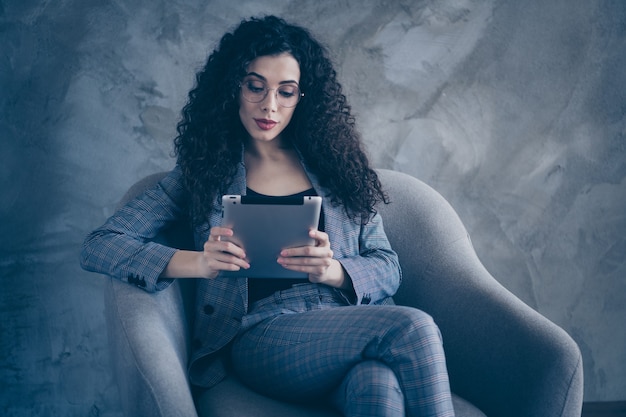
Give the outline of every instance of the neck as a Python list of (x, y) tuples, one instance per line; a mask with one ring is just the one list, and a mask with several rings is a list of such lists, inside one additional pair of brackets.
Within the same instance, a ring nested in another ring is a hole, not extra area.
[(269, 142), (258, 142), (250, 139), (245, 145), (245, 154), (250, 157), (260, 160), (275, 161), (284, 159), (287, 157), (291, 157), (295, 151), (293, 147), (285, 141), (278, 138)]

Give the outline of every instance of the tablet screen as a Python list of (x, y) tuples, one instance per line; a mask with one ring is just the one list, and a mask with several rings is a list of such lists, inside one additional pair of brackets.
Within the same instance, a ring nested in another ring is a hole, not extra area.
[(225, 195), (222, 199), (223, 214), (222, 225), (233, 229), (234, 236), (228, 239), (245, 250), (250, 265), (249, 269), (235, 272), (227, 271), (222, 271), (221, 276), (260, 278), (308, 278), (307, 274), (288, 270), (282, 267), (277, 261), (280, 251), (286, 248), (310, 245), (316, 243), (308, 235), (310, 230), (317, 229), (321, 210), (322, 198), (318, 196), (291, 197), (277, 198), (254, 196)]

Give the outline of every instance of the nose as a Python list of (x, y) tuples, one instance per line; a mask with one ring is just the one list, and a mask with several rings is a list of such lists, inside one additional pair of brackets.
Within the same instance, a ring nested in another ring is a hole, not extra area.
[(267, 93), (265, 97), (262, 102), (261, 101), (264, 110), (275, 111), (277, 111), (278, 105), (278, 90), (276, 89), (268, 89)]

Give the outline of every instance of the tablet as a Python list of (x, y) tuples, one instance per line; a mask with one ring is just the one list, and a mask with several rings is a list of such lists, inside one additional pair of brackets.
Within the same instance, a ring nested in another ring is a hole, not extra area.
[(233, 229), (234, 236), (222, 239), (231, 241), (243, 248), (246, 253), (250, 268), (246, 270), (235, 271), (222, 271), (220, 275), (227, 277), (270, 278), (308, 278), (307, 274), (286, 269), (276, 262), (282, 249), (293, 247), (312, 245), (316, 242), (309, 235), (309, 230), (318, 228), (322, 201), (321, 196), (309, 196), (273, 198), (252, 196), (224, 195), (222, 199), (223, 216), (222, 221), (222, 226)]

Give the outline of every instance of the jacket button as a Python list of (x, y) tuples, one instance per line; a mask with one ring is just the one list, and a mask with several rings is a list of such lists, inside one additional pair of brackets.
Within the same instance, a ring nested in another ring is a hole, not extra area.
[(203, 310), (205, 314), (209, 315), (213, 314), (215, 310), (213, 306), (209, 304), (208, 304), (204, 306)]

